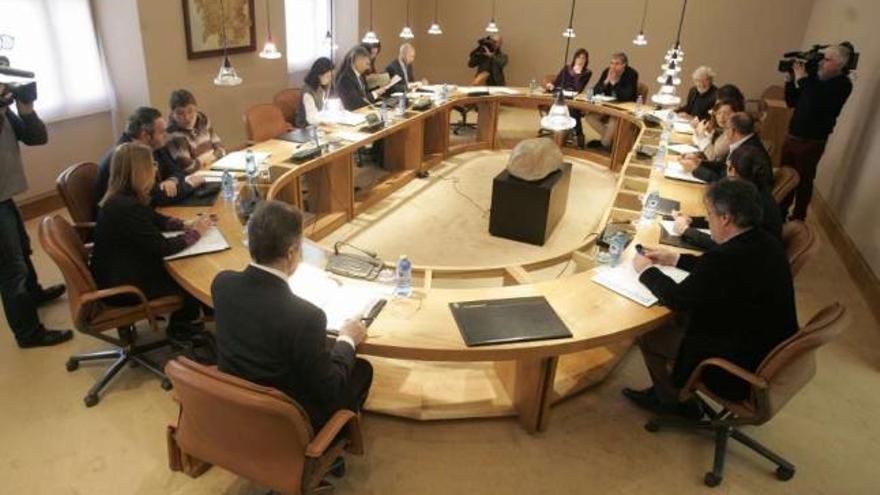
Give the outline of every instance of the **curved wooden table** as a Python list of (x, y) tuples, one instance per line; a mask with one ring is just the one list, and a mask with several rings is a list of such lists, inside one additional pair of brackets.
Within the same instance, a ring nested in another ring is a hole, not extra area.
[[(569, 252), (512, 266), (478, 267), (413, 267), (418, 284), (412, 299), (391, 299), (372, 326), (359, 351), (373, 362), (377, 374), (366, 409), (415, 419), (435, 419), (516, 415), (529, 432), (545, 430), (551, 404), (604, 379), (631, 345), (633, 336), (662, 324), (671, 314), (661, 306), (645, 308), (591, 282), (594, 267), (585, 252), (593, 248), (592, 241), (573, 246)], [(365, 140), (343, 146), (315, 160), (294, 167), (281, 162), (293, 144), (274, 140), (253, 147), (272, 151), (276, 175), (269, 191), (269, 197), (284, 199), (301, 206), (300, 179), (308, 175), (310, 190), (330, 189), (325, 202), (319, 197), (315, 223), (305, 231), (315, 239), (323, 236), (446, 157), (475, 149), (495, 149), (504, 143), (496, 131), (499, 104), (533, 108), (548, 101), (549, 97), (504, 95), (460, 98), (397, 123)], [(574, 335), (567, 339), (468, 348), (464, 343), (448, 306), (449, 302), (544, 295)], [(684, 211), (699, 215), (702, 186), (668, 181), (654, 174), (649, 164), (638, 163), (631, 152), (633, 143), (656, 141), (657, 136), (623, 108), (571, 102), (582, 110), (606, 113), (620, 119), (617, 146), (607, 163), (620, 171), (616, 195), (602, 222), (631, 222), (640, 216), (639, 195), (656, 186), (664, 197), (680, 200)], [(182, 286), (206, 304), (211, 304), (210, 285), (217, 272), (226, 269), (242, 270), (250, 260), (241, 240), (241, 229), (230, 204), (219, 201), (211, 210), (219, 215), (219, 226), (233, 247), (228, 251), (170, 262), (167, 269)], [(363, 144), (383, 137), (386, 141), (386, 154), (403, 165), (367, 196), (358, 199), (351, 193), (352, 153)], [(449, 111), (453, 105), (474, 104), (481, 108), (477, 142), (450, 148), (448, 138)], [(436, 278), (499, 277), (503, 278), (505, 286), (459, 289), (433, 287)], [(553, 280), (534, 282), (529, 271), (568, 261), (575, 263), (576, 273)], [(638, 229), (635, 242), (654, 245), (660, 236), (658, 224)], [(165, 208), (165, 213), (185, 218), (193, 215), (194, 208)], [(584, 152), (565, 148), (565, 154), (584, 156)], [(322, 248), (312, 245), (312, 252), (322, 252)]]

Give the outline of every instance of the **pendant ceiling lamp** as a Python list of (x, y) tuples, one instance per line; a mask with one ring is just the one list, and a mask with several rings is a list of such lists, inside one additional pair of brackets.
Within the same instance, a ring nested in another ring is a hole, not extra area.
[(495, 21), (496, 8), (496, 4), (495, 0), (492, 0), (492, 15), (490, 21), (487, 25), (485, 29), (486, 32), (491, 34), (498, 33), (499, 29)]
[(263, 50), (259, 53), (259, 57), (266, 59), (276, 59), (281, 58), (282, 54), (278, 50), (273, 38), (271, 28), (271, 16), (269, 8), (269, 0), (266, 0), (267, 35), (267, 39), (264, 45)]
[(661, 85), (660, 90), (652, 96), (652, 101), (658, 105), (670, 107), (679, 105), (682, 99), (676, 93), (676, 88), (682, 82), (678, 76), (681, 70), (684, 56), (684, 53), (681, 47), (681, 34), (688, 0), (684, 0), (683, 3), (675, 42), (672, 47), (667, 53), (665, 57), (665, 63), (661, 65), (662, 72), (657, 80)]
[(414, 38), (414, 34), (410, 26), (410, 0), (407, 0), (406, 11), (406, 17), (405, 24), (399, 35), (400, 39), (409, 40)]
[(648, 5), (648, 0), (645, 0), (643, 10), (643, 14), (640, 27), (639, 34), (633, 39), (633, 44), (639, 46), (644, 46), (648, 43), (646, 38), (644, 34), (644, 29), (646, 20)]
[[(564, 95), (565, 79), (557, 90), (556, 98), (547, 115), (541, 119), (540, 123), (542, 128), (555, 132), (562, 132), (574, 128), (576, 124), (575, 119), (571, 116), (564, 99)], [(568, 70), (564, 65), (567, 63), (571, 40), (574, 36), (573, 23), (573, 18), (576, 0), (572, 0), (568, 27), (564, 30), (563, 35), (566, 39), (565, 51), (563, 61), (563, 79)], [(570, 32), (571, 36), (566, 35)]]
[(379, 44), (379, 39), (373, 29), (373, 2), (374, 1), (370, 0), (369, 17), (369, 29), (362, 39), (362, 43), (373, 44)]
[(434, 0), (434, 14), (432, 23), (429, 28), (427, 32), (431, 35), (442, 35), (442, 30), (438, 23), (438, 14), (437, 16), (438, 8), (438, 4), (439, 0)]
[(235, 86), (239, 85), (243, 82), (242, 78), (238, 76), (230, 61), (228, 54), (228, 41), (226, 29), (225, 14), (225, 6), (222, 0), (220, 2), (221, 10), (222, 34), (223, 51), (224, 59), (219, 70), (217, 75), (214, 79), (214, 84), (220, 86)]

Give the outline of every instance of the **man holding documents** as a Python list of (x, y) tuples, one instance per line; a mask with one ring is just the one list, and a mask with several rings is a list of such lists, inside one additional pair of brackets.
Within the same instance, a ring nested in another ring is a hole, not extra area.
[(249, 251), (253, 262), (242, 272), (224, 271), (216, 277), (212, 286), (217, 331), (218, 365), (220, 370), (261, 385), (275, 388), (288, 395), (305, 409), (316, 432), (339, 409), (359, 410), (366, 399), (372, 380), (372, 368), (366, 360), (356, 358), (356, 348), (366, 337), (366, 328), (361, 321), (348, 321), (339, 328), (339, 336), (333, 345), (327, 346), (327, 318), (323, 310), (298, 297), (290, 290), (289, 281), (300, 261), (302, 237), (302, 214), (292, 206), (276, 201), (265, 201), (258, 206), (248, 225)]
[[(679, 403), (679, 391), (699, 363), (708, 358), (721, 357), (754, 372), (769, 352), (798, 329), (790, 268), (781, 244), (764, 230), (757, 227), (762, 219), (757, 187), (746, 181), (726, 178), (709, 186), (704, 197), (712, 239), (719, 245), (699, 257), (658, 249), (649, 249), (634, 258), (633, 265), (641, 281), (667, 308), (681, 313), (684, 325), (670, 324), (640, 336), (638, 342), (654, 385), (644, 390), (624, 389), (623, 394), (639, 406), (660, 414), (679, 414), (694, 418), (703, 415), (697, 405)], [(733, 400), (745, 399), (749, 389), (746, 383), (720, 369), (711, 367), (705, 371), (704, 381), (720, 396)], [(678, 284), (653, 265), (675, 266), (689, 272), (689, 276)]]
[(757, 150), (770, 163), (771, 159), (756, 131), (756, 118), (746, 112), (737, 112), (730, 117), (730, 126), (728, 130), (730, 143), (728, 156), (722, 159), (710, 160), (703, 160), (695, 154), (688, 154), (680, 160), (683, 170), (692, 172), (695, 177), (707, 182), (714, 182), (725, 176), (728, 162), (737, 160), (737, 150), (744, 150), (751, 147)]

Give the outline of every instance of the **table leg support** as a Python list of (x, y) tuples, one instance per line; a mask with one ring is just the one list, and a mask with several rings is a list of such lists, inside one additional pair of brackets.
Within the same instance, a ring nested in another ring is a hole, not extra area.
[(505, 388), (512, 398), (520, 422), (529, 433), (538, 433), (546, 430), (548, 422), (554, 382), (558, 361), (558, 356), (543, 358), (501, 362), (496, 363), (497, 372)]

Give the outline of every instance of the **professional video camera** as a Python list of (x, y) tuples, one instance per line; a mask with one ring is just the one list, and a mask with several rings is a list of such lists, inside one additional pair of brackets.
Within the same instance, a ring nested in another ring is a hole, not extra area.
[[(779, 61), (778, 72), (788, 73), (792, 72), (795, 61), (803, 62), (806, 70), (808, 74), (815, 74), (818, 70), (819, 63), (824, 57), (822, 50), (832, 45), (814, 45), (809, 50), (800, 52), (790, 52), (784, 53), (783, 58)], [(850, 42), (846, 41), (839, 44), (848, 48), (851, 53), (848, 63), (843, 69), (843, 73), (846, 74), (857, 68), (859, 56), (854, 47)]]
[[(5, 88), (2, 94), (0, 94), (0, 105), (5, 106), (11, 104), (13, 100), (29, 103), (37, 99), (36, 81), (21, 81), (21, 79), (34, 79), (34, 72), (11, 68), (9, 59), (4, 56), (0, 56), (0, 76), (9, 76), (17, 79), (10, 80), (0, 77), (0, 84), (3, 84)], [(0, 34), (0, 49), (7, 50), (11, 50), (14, 45), (14, 37), (4, 34)]]
[(494, 53), (497, 49), (497, 45), (494, 39), (493, 40), (489, 35), (478, 40), (478, 45), (480, 49), (486, 48), (489, 52)]

